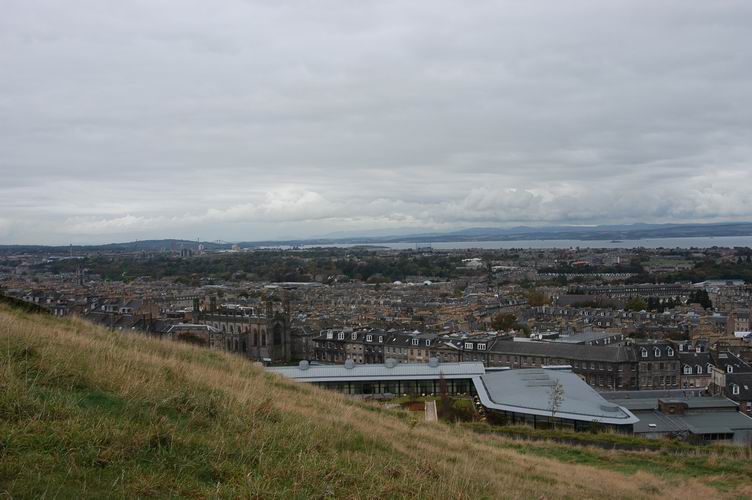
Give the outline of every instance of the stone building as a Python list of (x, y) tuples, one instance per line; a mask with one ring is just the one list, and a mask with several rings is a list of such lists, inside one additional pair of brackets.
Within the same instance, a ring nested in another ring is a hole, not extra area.
[(386, 332), (380, 329), (356, 330), (347, 328), (340, 330), (325, 330), (318, 336), (313, 338), (314, 348), (314, 360), (329, 363), (343, 363), (348, 359), (352, 359), (354, 363), (361, 364), (383, 363), (387, 359), (392, 359), (399, 363), (428, 362), (433, 343), (438, 336), (434, 334), (414, 332)]
[(634, 347), (638, 361), (639, 383), (639, 389), (645, 390), (654, 389), (675, 389), (680, 387), (680, 368), (681, 362), (677, 350), (674, 345), (663, 343), (650, 343), (648, 344), (639, 344)]
[(209, 325), (222, 335), (221, 348), (227, 351), (240, 353), (254, 360), (269, 363), (284, 363), (292, 360), (292, 340), (290, 330), (289, 311), (283, 304), (266, 301), (261, 309), (230, 304), (217, 305), (216, 297), (211, 297), (208, 310), (200, 310), (198, 299), (194, 301), (193, 315), (195, 324)]
[(684, 389), (698, 388), (703, 389), (708, 387), (711, 379), (711, 373), (713, 366), (713, 360), (711, 354), (707, 349), (707, 344), (702, 342), (690, 343), (678, 343), (678, 353), (681, 364), (681, 378), (680, 386)]
[(443, 339), (432, 349), (432, 355), (445, 362), (480, 361), (489, 367), (530, 368), (539, 368), (545, 366), (554, 366), (569, 365), (571, 369), (591, 386), (603, 390), (638, 389), (638, 365), (633, 347), (612, 345), (604, 346), (536, 341), (514, 341), (509, 339), (478, 336), (459, 339)]
[[(738, 357), (723, 366), (712, 367), (711, 377), (711, 381), (708, 389), (711, 394), (724, 396), (738, 403), (740, 411), (752, 417), (752, 368), (745, 363), (739, 363)], [(734, 357), (729, 353), (723, 358), (727, 360)]]

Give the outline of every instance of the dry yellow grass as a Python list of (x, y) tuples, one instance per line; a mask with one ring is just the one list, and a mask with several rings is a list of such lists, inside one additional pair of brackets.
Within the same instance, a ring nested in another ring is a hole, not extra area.
[(699, 480), (660, 476), (644, 472), (629, 475), (590, 466), (572, 464), (514, 451), (503, 438), (483, 436), (446, 424), (431, 425), (329, 392), (284, 380), (234, 356), (130, 334), (110, 332), (78, 319), (61, 320), (16, 312), (4, 307), (0, 309), (0, 382), (4, 395), (0, 402), (0, 491), (13, 497), (78, 495), (147, 496), (347, 497), (516, 498), (718, 498), (722, 493)]

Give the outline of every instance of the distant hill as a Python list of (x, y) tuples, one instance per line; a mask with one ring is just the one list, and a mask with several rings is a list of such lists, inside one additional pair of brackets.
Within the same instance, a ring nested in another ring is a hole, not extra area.
[[(197, 250), (199, 243), (190, 240), (170, 239), (161, 239), (159, 240), (141, 240), (129, 242), (103, 244), (99, 245), (62, 245), (56, 246), (34, 245), (0, 245), (0, 253), (5, 252), (27, 252), (31, 253), (42, 252), (48, 253), (53, 252), (62, 254), (99, 251), (106, 252), (135, 252), (146, 251), (151, 252), (163, 250), (179, 250), (183, 248)], [(208, 242), (200, 242), (207, 250), (226, 249), (231, 247), (231, 244), (223, 244)]]
[(65, 320), (24, 312), (0, 305), (0, 496), (11, 498), (128, 498), (132, 497), (251, 498), (648, 498), (716, 498), (748, 495), (749, 463), (725, 456), (620, 452), (483, 435), (443, 423), (426, 423), (401, 410), (389, 410), (279, 378), (236, 356), (130, 334), (111, 332), (78, 319)]
[[(448, 232), (419, 232), (411, 234), (400, 228), (399, 234), (390, 234), (387, 230), (371, 231), (366, 235), (358, 236), (249, 241), (237, 243), (240, 248), (254, 248), (267, 246), (333, 245), (340, 244), (375, 245), (391, 243), (412, 243), (486, 241), (570, 240), (590, 241), (603, 240), (624, 240), (637, 241), (650, 238), (752, 236), (752, 222), (697, 224), (647, 224), (580, 226), (564, 226), (495, 228), (489, 227), (469, 228)], [(130, 252), (190, 249), (197, 250), (197, 241), (174, 239), (145, 240), (97, 245), (50, 246), (38, 245), (0, 245), (0, 253), (19, 252), (55, 252), (61, 254), (83, 252)], [(200, 242), (208, 250), (230, 249), (234, 244), (226, 242)]]
[(329, 238), (252, 242), (240, 243), (241, 247), (276, 245), (370, 244), (389, 243), (420, 243), (439, 242), (488, 241), (565, 240), (593, 241), (598, 240), (639, 240), (651, 238), (711, 237), (730, 236), (752, 236), (752, 223), (741, 223), (693, 224), (643, 224), (621, 225), (528, 227), (523, 226), (511, 228), (470, 228), (449, 232), (420, 233), (385, 236), (355, 236), (344, 238)]

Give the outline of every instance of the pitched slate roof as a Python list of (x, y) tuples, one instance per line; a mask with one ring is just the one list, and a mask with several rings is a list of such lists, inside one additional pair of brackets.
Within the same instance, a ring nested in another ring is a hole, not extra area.
[(633, 349), (626, 346), (595, 346), (546, 342), (530, 342), (498, 341), (488, 350), (493, 353), (529, 356), (546, 356), (556, 358), (591, 361), (620, 362), (633, 362), (637, 360)]

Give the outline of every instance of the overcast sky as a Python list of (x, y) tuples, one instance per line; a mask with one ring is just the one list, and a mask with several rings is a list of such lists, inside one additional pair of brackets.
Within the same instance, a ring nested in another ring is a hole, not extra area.
[(84, 243), (170, 237), (246, 241), (393, 228), (439, 229), (484, 226), (752, 220), (752, 2), (715, 0), (419, 1), (320, 0), (307, 2), (218, 0), (60, 1), (2, 0), (0, 14), (0, 243)]

